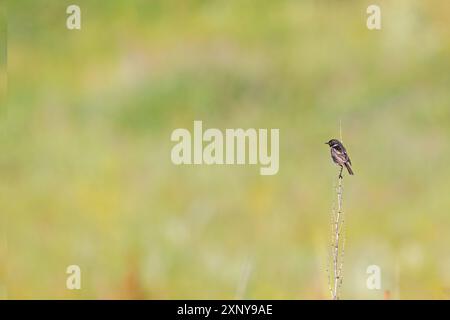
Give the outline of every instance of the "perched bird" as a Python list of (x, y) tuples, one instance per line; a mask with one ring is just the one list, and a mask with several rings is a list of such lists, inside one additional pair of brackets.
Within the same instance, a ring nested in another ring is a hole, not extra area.
[(324, 144), (328, 144), (330, 146), (331, 156), (333, 161), (341, 167), (339, 178), (342, 178), (342, 174), (343, 166), (345, 166), (348, 171), (349, 174), (352, 175), (354, 174), (351, 168), (351, 161), (344, 146), (343, 145), (339, 140), (335, 139), (332, 139), (327, 142)]

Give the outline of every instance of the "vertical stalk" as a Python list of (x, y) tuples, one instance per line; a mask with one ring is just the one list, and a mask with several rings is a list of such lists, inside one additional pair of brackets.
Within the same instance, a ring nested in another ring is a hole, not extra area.
[[(342, 167), (338, 179), (338, 184), (335, 188), (335, 192), (337, 197), (337, 209), (334, 201), (332, 212), (331, 241), (331, 250), (330, 254), (332, 258), (331, 265), (329, 261), (328, 266), (332, 270), (328, 269), (328, 281), (330, 293), (333, 300), (339, 300), (339, 292), (343, 279), (343, 263), (345, 244), (345, 237), (343, 237), (344, 214), (343, 207), (343, 188)], [(340, 139), (342, 142), (342, 125), (340, 120)]]
[(342, 177), (338, 177), (338, 185), (336, 189), (337, 199), (337, 206), (336, 210), (333, 210), (333, 225), (332, 229), (333, 233), (332, 242), (332, 266), (333, 278), (331, 282), (331, 295), (333, 300), (339, 300), (339, 290), (342, 283), (343, 256), (344, 250), (344, 242), (341, 237), (341, 234), (344, 222), (343, 217), (343, 203), (342, 199), (343, 191), (343, 181)]

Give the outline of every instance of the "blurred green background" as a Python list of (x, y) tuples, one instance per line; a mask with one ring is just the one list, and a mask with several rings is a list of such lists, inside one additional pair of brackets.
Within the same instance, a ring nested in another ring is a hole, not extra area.
[[(344, 179), (346, 243), (342, 299), (383, 299), (386, 290), (393, 299), (450, 299), (450, 165), (450, 2), (445, 0), (339, 1), (212, 1), (101, 1), (19, 0), (7, 2), (7, 37), (2, 37), (2, 46), (8, 41), (8, 103), (2, 103), (2, 139), (0, 193), (4, 244), (0, 253), (2, 298), (60, 298), (141, 299), (172, 298), (329, 299), (326, 269), (333, 190), (337, 171), (323, 142), (339, 135), (339, 123), (356, 175)], [(183, 127), (192, 130), (193, 120), (202, 120), (205, 128), (280, 128), (280, 172), (274, 176), (259, 176), (259, 166), (174, 166), (170, 159), (172, 130)], [(375, 2), (382, 10), (382, 31), (369, 31), (366, 26), (366, 7)], [(66, 268), (74, 263), (82, 269), (82, 290), (66, 290)], [(81, 8), (81, 31), (66, 29), (66, 7), (76, 2)], [(382, 274), (382, 290), (366, 289), (366, 267), (379, 264)]]

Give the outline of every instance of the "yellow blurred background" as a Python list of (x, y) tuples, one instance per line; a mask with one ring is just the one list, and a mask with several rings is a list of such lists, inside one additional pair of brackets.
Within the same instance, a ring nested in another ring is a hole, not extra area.
[[(2, 48), (7, 42), (8, 100), (2, 99), (0, 189), (3, 246), (0, 252), (1, 298), (81, 299), (233, 298), (264, 299), (328, 299), (327, 266), (333, 187), (337, 173), (324, 142), (339, 135), (339, 123), (356, 175), (344, 178), (344, 197), (346, 242), (342, 299), (382, 299), (388, 290), (392, 299), (450, 299), (450, 142), (450, 2), (445, 0), (339, 1), (272, 1), (268, 0), (186, 1), (121, 0), (105, 1), (7, 0), (7, 36), (2, 36)], [(170, 133), (177, 128), (192, 128), (193, 120), (202, 120), (206, 128), (280, 128), (280, 170), (276, 176), (260, 176), (256, 166), (174, 166), (170, 159)], [(369, 31), (366, 26), (366, 6), (376, 2), (382, 9), (382, 31)], [(66, 267), (75, 264), (82, 269), (82, 290), (66, 289)], [(66, 7), (74, 2), (81, 7), (81, 30), (66, 29)], [(368, 291), (366, 268), (374, 264), (382, 268), (382, 289)]]

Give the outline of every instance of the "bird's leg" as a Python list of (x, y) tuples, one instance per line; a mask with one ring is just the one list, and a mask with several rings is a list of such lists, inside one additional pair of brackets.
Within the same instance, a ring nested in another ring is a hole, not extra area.
[(340, 167), (342, 168), (340, 168), (339, 179), (341, 179), (343, 178), (342, 174), (343, 168), (342, 164)]

